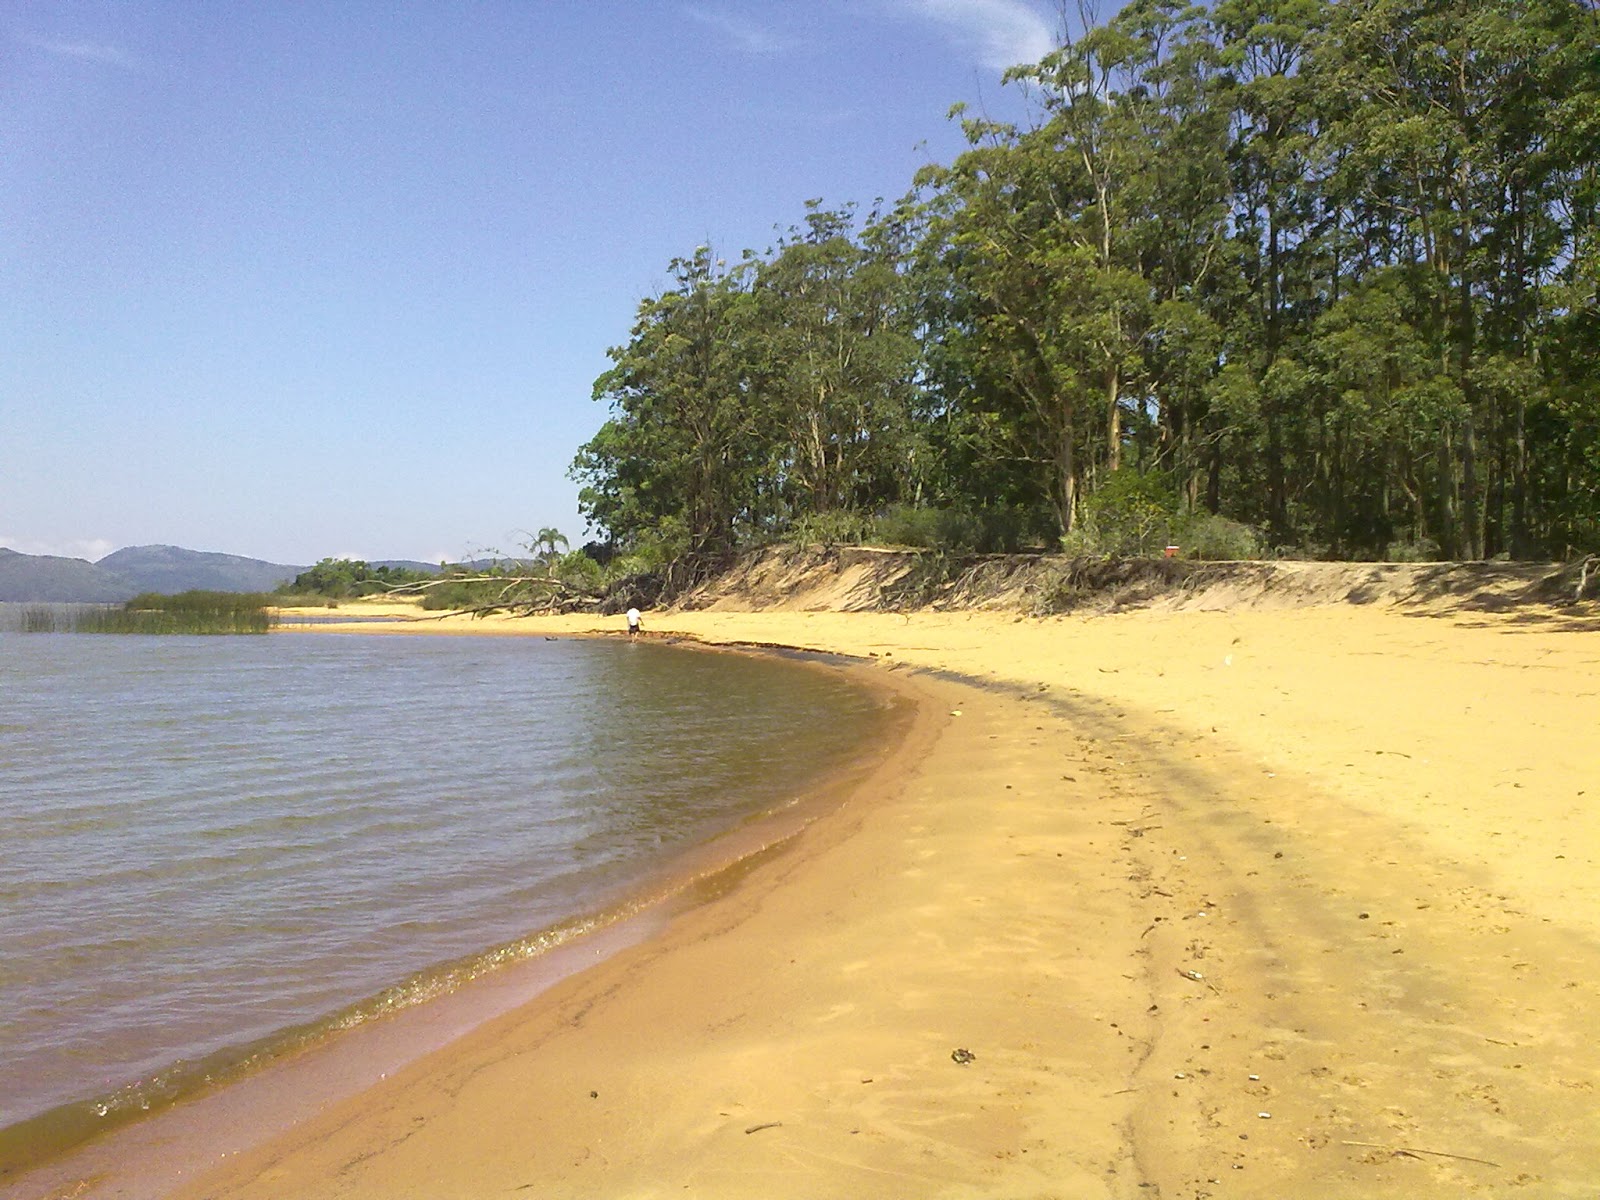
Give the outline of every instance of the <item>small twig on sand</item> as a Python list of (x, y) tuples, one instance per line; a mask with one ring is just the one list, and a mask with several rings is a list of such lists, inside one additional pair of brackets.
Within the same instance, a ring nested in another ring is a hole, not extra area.
[(1177, 968), (1177, 973), (1182, 977), (1189, 980), (1202, 983), (1215, 994), (1221, 995), (1220, 990), (1208, 979), (1201, 972)]
[(1455, 1153), (1429, 1150), (1410, 1147), (1401, 1147), (1382, 1144), (1346, 1140), (1341, 1143), (1346, 1146), (1378, 1149), (1397, 1154), (1420, 1155), (1439, 1157), (1497, 1167), (1502, 1165), (1493, 1161)]
[(781, 1127), (782, 1122), (773, 1121), (754, 1125), (746, 1128), (744, 1132), (748, 1135), (764, 1130), (772, 1128)]

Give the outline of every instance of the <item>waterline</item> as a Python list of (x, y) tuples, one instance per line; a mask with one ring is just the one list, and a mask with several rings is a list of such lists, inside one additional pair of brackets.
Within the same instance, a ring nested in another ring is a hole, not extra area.
[(732, 822), (785, 805), (818, 771), (851, 755), (873, 731), (875, 702), (826, 671), (663, 647), (509, 639), (278, 635), (269, 640), (0, 638), (0, 724), (8, 728), (0, 791), (6, 854), (0, 869), (0, 992), (17, 1034), (0, 1098), (9, 1125), (57, 1113), (59, 1132), (133, 1114), (344, 1024), (356, 1024), (564, 939), (663, 862)]

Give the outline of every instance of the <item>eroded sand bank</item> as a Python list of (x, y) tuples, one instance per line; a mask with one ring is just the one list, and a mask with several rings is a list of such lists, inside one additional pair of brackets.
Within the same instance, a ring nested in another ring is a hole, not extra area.
[[(992, 1196), (997, 1197), (1590, 1196), (1599, 1182), (1600, 858), (1600, 635), (1592, 618), (1416, 615), (1393, 610), (1323, 607), (1285, 611), (1153, 613), (1022, 621), (1006, 614), (647, 613), (648, 635), (825, 648), (912, 669), (928, 713), (904, 752), (837, 814), (670, 928), (195, 1183), (186, 1197), (641, 1197)], [(472, 624), (478, 632), (616, 632), (620, 618)]]

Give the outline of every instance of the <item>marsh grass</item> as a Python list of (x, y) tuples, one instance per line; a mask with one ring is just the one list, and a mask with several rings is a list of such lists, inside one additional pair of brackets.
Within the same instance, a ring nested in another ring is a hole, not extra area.
[(56, 632), (70, 614), (49, 606), (31, 606), (22, 610), (18, 619), (17, 628), (23, 632)]
[(260, 594), (191, 591), (174, 595), (142, 594), (120, 606), (70, 609), (43, 607), (31, 608), (22, 613), (22, 631), (169, 635), (264, 634), (278, 624), (277, 614), (269, 609), (276, 598)]

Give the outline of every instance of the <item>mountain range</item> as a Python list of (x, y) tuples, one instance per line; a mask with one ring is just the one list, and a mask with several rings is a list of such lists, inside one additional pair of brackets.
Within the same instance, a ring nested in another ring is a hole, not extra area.
[[(235, 592), (264, 592), (290, 581), (309, 567), (280, 564), (229, 554), (195, 551), (173, 546), (155, 545), (119, 549), (95, 562), (77, 558), (23, 554), (0, 546), (0, 602), (119, 602), (145, 592), (176, 593), (191, 590)], [(437, 564), (396, 560), (376, 565), (402, 566), (422, 570), (437, 570)]]

